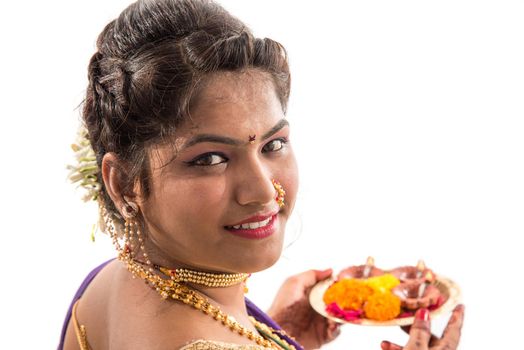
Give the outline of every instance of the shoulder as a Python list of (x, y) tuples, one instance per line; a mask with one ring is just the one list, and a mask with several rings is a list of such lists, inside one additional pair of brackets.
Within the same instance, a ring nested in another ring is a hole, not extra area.
[[(123, 263), (116, 260), (106, 265), (91, 282), (79, 301), (76, 314), (79, 324), (85, 326), (88, 342), (93, 349), (163, 349), (176, 349), (193, 350), (218, 349), (257, 350), (265, 348), (248, 344), (248, 339), (235, 333), (208, 315), (184, 304), (164, 300), (140, 279), (133, 279)], [(66, 344), (77, 344), (71, 321), (66, 336)], [(78, 348), (76, 345), (66, 349)]]
[[(73, 304), (76, 300), (76, 310), (70, 309), (71, 314), (68, 314), (69, 321), (68, 321), (64, 337), (64, 349), (77, 349), (79, 347), (73, 324), (73, 318), (77, 320), (79, 325), (85, 326), (89, 325), (90, 334), (96, 328), (96, 324), (100, 324), (103, 328), (106, 324), (105, 313), (101, 311), (106, 307), (107, 298), (102, 287), (110, 281), (118, 262), (114, 259), (105, 262), (92, 270), (85, 278), (74, 297)], [(95, 323), (93, 320), (97, 314)], [(95, 326), (91, 326), (94, 322)]]

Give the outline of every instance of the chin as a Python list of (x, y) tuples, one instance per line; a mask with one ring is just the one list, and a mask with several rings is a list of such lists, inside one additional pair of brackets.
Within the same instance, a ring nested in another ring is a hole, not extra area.
[(245, 271), (245, 272), (252, 273), (259, 272), (269, 268), (275, 264), (279, 259), (281, 255), (281, 249), (277, 254), (271, 255), (266, 256), (258, 261), (250, 267), (245, 267), (250, 269)]
[(246, 272), (253, 273), (257, 272), (262, 271), (269, 268), (275, 264), (280, 258), (282, 253), (283, 245), (283, 239), (279, 239), (278, 242), (272, 242), (267, 244), (262, 251), (251, 259), (250, 260), (250, 266), (245, 265), (249, 270), (244, 271)]
[[(240, 238), (240, 241), (236, 236), (232, 241), (228, 240), (227, 247), (223, 247), (222, 252), (226, 251), (231, 252), (226, 256), (222, 255), (222, 259), (221, 263), (223, 271), (254, 273), (264, 270), (274, 265), (279, 259), (283, 249), (286, 218), (279, 218), (279, 225), (274, 233), (269, 237), (258, 239)], [(233, 237), (230, 233), (226, 233), (229, 237)]]
[(248, 273), (253, 273), (265, 270), (274, 265), (279, 259), (281, 255), (283, 246), (283, 238), (262, 243), (260, 246), (244, 250), (245, 254), (235, 254), (229, 262), (228, 264), (230, 268), (226, 268), (225, 270)]

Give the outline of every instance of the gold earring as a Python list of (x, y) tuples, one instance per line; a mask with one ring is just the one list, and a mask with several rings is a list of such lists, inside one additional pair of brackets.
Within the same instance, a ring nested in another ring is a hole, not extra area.
[(130, 219), (136, 217), (136, 216), (138, 212), (138, 206), (135, 202), (131, 201), (130, 201), (125, 198), (126, 200), (124, 204), (121, 209), (123, 215), (125, 219)]
[(285, 206), (284, 200), (285, 196), (285, 191), (280, 183), (274, 179), (271, 179), (272, 183), (277, 192), (277, 195), (275, 199), (279, 206), (281, 208)]

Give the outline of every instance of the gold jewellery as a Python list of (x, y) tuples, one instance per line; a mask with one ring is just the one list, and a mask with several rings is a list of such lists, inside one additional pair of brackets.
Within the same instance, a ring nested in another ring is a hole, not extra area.
[(221, 323), (232, 331), (246, 337), (261, 346), (273, 349), (295, 349), (295, 347), (276, 335), (269, 327), (255, 320), (254, 324), (257, 329), (270, 333), (269, 337), (272, 339), (277, 336), (278, 340), (269, 340), (254, 332), (246, 328), (230, 316), (221, 311), (219, 307), (212, 305), (209, 300), (193, 289), (186, 285), (170, 280), (164, 279), (148, 270), (138, 264), (131, 258), (130, 254), (124, 251), (119, 254), (119, 259), (125, 262), (129, 271), (136, 277), (143, 279), (150, 287), (158, 292), (163, 299), (171, 299), (176, 300), (203, 312)]
[[(118, 253), (118, 259), (124, 262), (133, 276), (143, 280), (164, 299), (171, 299), (179, 301), (214, 318), (232, 331), (246, 337), (262, 347), (273, 349), (295, 350), (295, 347), (277, 334), (289, 336), (280, 330), (275, 330), (251, 317), (250, 318), (258, 332), (253, 331), (246, 328), (232, 317), (221, 311), (219, 307), (212, 304), (207, 298), (185, 283), (193, 283), (213, 287), (229, 286), (243, 282), (249, 275), (244, 273), (226, 274), (216, 274), (186, 269), (177, 269), (171, 270), (152, 264), (146, 251), (140, 227), (136, 219), (138, 212), (138, 206), (125, 198), (127, 203), (121, 208), (125, 220), (123, 237), (119, 237), (114, 223), (105, 206), (101, 206), (101, 214), (105, 221), (105, 225), (109, 234)], [(273, 180), (274, 185), (278, 192), (277, 201), (282, 207), (285, 193), (279, 183)], [(144, 259), (144, 263), (137, 262), (134, 251), (138, 245)], [(163, 278), (154, 271), (158, 270), (170, 278)]]
[(171, 279), (176, 282), (184, 282), (202, 285), (208, 287), (229, 287), (246, 281), (250, 274), (246, 273), (223, 273), (219, 274), (193, 270), (184, 268), (170, 269), (160, 266), (154, 264), (153, 266)]
[(281, 208), (285, 206), (284, 199), (286, 193), (282, 186), (279, 182), (274, 179), (271, 179), (272, 183), (277, 192), (277, 195), (275, 199), (279, 206)]

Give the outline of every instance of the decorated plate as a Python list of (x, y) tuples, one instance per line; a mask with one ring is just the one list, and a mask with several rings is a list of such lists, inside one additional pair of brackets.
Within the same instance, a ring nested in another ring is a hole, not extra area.
[[(393, 319), (385, 321), (377, 321), (364, 318), (360, 318), (350, 321), (333, 316), (326, 311), (326, 305), (323, 300), (324, 293), (335, 280), (329, 279), (318, 283), (313, 287), (309, 296), (310, 303), (317, 312), (327, 318), (340, 323), (346, 323), (371, 326), (402, 326), (411, 325), (414, 321), (414, 317), (411, 315), (403, 317), (402, 315)], [(430, 316), (433, 318), (439, 315), (451, 312), (454, 307), (459, 303), (461, 293), (458, 285), (448, 278), (441, 276), (437, 276), (432, 283), (440, 292), (443, 297), (443, 303), (436, 308), (430, 308)]]

